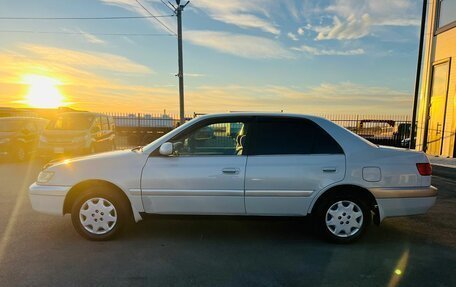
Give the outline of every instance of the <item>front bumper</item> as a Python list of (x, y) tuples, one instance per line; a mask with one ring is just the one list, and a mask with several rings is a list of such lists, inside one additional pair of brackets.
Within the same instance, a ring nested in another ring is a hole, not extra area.
[(71, 187), (69, 186), (56, 186), (40, 185), (33, 183), (29, 188), (29, 196), (32, 206), (33, 210), (40, 212), (53, 215), (63, 215), (63, 209), (65, 197)]
[(380, 223), (384, 218), (391, 217), (424, 214), (434, 205), (437, 197), (437, 188), (431, 186), (429, 187), (418, 187), (384, 188), (374, 188), (370, 190), (376, 199), (378, 207), (378, 212)]
[(85, 143), (73, 143), (69, 144), (57, 143), (49, 143), (47, 144), (40, 144), (39, 148), (38, 149), (38, 154), (42, 156), (68, 155), (78, 155), (83, 154), (87, 152), (88, 148)]

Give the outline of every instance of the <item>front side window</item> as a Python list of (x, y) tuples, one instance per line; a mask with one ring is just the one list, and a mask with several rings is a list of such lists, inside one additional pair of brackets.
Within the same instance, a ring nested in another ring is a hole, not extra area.
[(456, 1), (454, 0), (440, 0), (438, 19), (438, 27), (440, 28), (445, 26), (451, 23), (456, 21)]
[(13, 132), (20, 131), (22, 127), (23, 129), (24, 122), (6, 118), (4, 118), (0, 120), (0, 132)]
[(94, 117), (90, 115), (80, 114), (76, 115), (72, 114), (73, 115), (60, 115), (55, 119), (51, 121), (47, 127), (48, 130), (85, 130), (89, 128), (92, 124)]
[(255, 155), (274, 155), (297, 154), (338, 154), (343, 152), (339, 144), (324, 130), (310, 120), (273, 118), (269, 119), (259, 119), (252, 127), (253, 133), (250, 148), (250, 154)]
[(191, 132), (177, 137), (170, 141), (174, 144), (175, 154), (181, 156), (210, 156), (233, 155), (242, 155), (245, 142), (245, 125), (241, 122), (222, 122), (220, 123), (214, 123), (203, 126), (191, 131)]

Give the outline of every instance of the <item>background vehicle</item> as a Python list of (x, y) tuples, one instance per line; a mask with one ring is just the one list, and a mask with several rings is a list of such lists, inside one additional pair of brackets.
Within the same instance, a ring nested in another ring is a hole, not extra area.
[(35, 153), (40, 135), (48, 122), (47, 120), (39, 118), (27, 117), (5, 117), (0, 119), (0, 156), (6, 156), (19, 161), (25, 161), (31, 154)]
[(69, 112), (60, 114), (48, 124), (44, 132), (40, 138), (39, 149), (40, 154), (46, 156), (71, 155), (77, 155), (93, 153), (103, 151), (115, 150), (115, 126), (113, 118), (102, 114), (86, 112)]
[[(41, 172), (36, 183), (31, 186), (29, 195), (34, 209), (43, 212), (53, 214), (71, 213), (74, 226), (81, 235), (92, 240), (105, 240), (113, 237), (125, 222), (133, 218), (137, 221), (141, 219), (140, 213), (171, 214), (251, 215), (260, 216), (301, 216), (312, 215), (325, 237), (338, 242), (350, 242), (360, 237), (372, 220), (378, 224), (386, 217), (410, 215), (425, 213), (435, 202), (437, 190), (431, 186), (431, 168), (425, 153), (392, 148), (380, 147), (323, 118), (299, 115), (273, 114), (244, 114), (203, 115), (183, 125), (145, 147), (73, 159), (51, 165)], [(236, 134), (227, 133), (233, 123), (238, 127)]]
[(349, 127), (348, 129), (362, 137), (370, 141), (375, 144), (384, 145), (394, 146), (399, 147), (404, 146), (403, 141), (410, 136), (411, 123), (398, 123), (392, 120), (364, 119), (360, 120), (358, 126), (354, 127)]

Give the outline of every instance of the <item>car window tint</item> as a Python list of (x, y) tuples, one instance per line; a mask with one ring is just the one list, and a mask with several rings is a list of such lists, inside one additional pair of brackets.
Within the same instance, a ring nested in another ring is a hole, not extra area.
[(259, 119), (255, 124), (253, 128), (253, 133), (251, 149), (251, 154), (255, 155), (294, 154), (325, 154), (342, 153), (342, 150), (335, 140), (321, 128), (310, 120), (288, 119), (280, 119)]
[(243, 151), (243, 145), (245, 145), (245, 133), (244, 124), (240, 122), (229, 122), (227, 123), (214, 123), (198, 128), (190, 133), (180, 137), (179, 136), (171, 141), (174, 145), (176, 155), (183, 156), (202, 156), (237, 155), (242, 155)]
[(324, 130), (321, 127), (314, 123), (314, 143), (312, 153), (315, 154), (341, 154), (344, 152), (343, 151), (340, 145)]

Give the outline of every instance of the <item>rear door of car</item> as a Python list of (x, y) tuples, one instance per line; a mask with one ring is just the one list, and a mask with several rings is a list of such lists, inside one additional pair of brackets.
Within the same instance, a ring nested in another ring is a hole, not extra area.
[(248, 148), (249, 154), (247, 162), (245, 182), (245, 202), (247, 214), (268, 215), (305, 215), (310, 205), (314, 194), (325, 187), (343, 179), (345, 175), (345, 156), (341, 147), (328, 133), (315, 123), (308, 119), (300, 118), (274, 117), (258, 117), (251, 126), (248, 142)]

